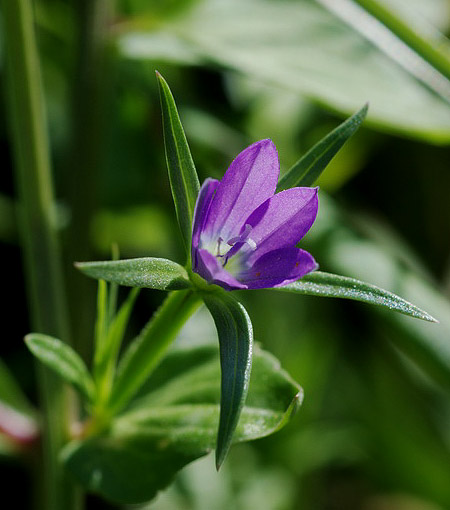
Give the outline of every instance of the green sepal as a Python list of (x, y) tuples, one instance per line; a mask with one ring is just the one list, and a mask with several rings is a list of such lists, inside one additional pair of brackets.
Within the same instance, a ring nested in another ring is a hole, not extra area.
[(368, 108), (367, 104), (353, 115), (342, 123), (317, 143), (288, 170), (279, 181), (277, 188), (277, 192), (289, 188), (299, 186), (312, 186), (335, 155), (352, 135), (359, 129), (367, 114)]
[(67, 382), (76, 388), (87, 401), (93, 402), (95, 395), (95, 386), (92, 378), (84, 362), (78, 354), (69, 346), (58, 339), (42, 334), (32, 333), (25, 336), (25, 343), (34, 356), (51, 369)]
[(74, 265), (86, 275), (91, 277), (126, 286), (155, 289), (160, 290), (178, 290), (192, 287), (187, 271), (180, 265), (168, 259), (147, 257), (141, 258), (92, 262), (78, 262)]

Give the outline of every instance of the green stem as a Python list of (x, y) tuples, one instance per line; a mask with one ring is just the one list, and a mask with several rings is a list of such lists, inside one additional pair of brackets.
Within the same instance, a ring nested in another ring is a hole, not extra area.
[(442, 34), (440, 41), (435, 41), (416, 31), (393, 10), (385, 3), (378, 0), (354, 0), (380, 21), (409, 46), (440, 72), (448, 79), (450, 79), (450, 58), (448, 42)]
[[(68, 342), (68, 332), (61, 262), (54, 218), (54, 206), (48, 142), (39, 63), (35, 39), (31, 0), (7, 0), (2, 3), (8, 76), (8, 97), (20, 208), (21, 231), (26, 275), (33, 328), (37, 331), (58, 337)], [(58, 460), (59, 450), (68, 438), (69, 414), (69, 403), (65, 388), (58, 378), (38, 364), (38, 382), (44, 410), (44, 468), (46, 480), (46, 500), (42, 507), (51, 510), (80, 508), (76, 491), (66, 477)]]
[[(104, 135), (107, 116), (106, 104), (111, 82), (111, 74), (109, 68), (108, 33), (108, 25), (112, 16), (112, 2), (108, 0), (77, 0), (73, 2), (77, 23), (77, 33), (75, 63), (72, 84), (72, 144), (68, 166), (70, 170), (67, 181), (67, 194), (72, 216), (68, 252), (70, 265), (75, 261), (91, 260), (93, 256), (89, 233), (91, 220), (97, 206), (98, 186), (98, 179), (103, 160)], [(69, 296), (74, 343), (77, 351), (86, 359), (91, 358), (91, 325), (94, 321), (95, 305), (94, 301), (95, 289), (93, 282), (71, 269), (67, 275), (71, 291)], [(81, 315), (85, 320), (79, 321)]]
[(130, 347), (119, 366), (117, 378), (113, 388), (108, 410), (109, 414), (115, 414), (123, 408), (140, 387), (160, 361), (177, 334), (190, 316), (196, 311), (202, 301), (197, 293), (188, 290), (171, 292), (144, 329), (140, 336)]

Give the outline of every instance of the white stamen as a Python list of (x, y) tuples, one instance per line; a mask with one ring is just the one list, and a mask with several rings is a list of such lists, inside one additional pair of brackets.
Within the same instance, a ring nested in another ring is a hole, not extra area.
[(257, 246), (256, 242), (252, 239), (250, 238), (248, 238), (245, 242), (249, 245), (252, 251), (256, 250)]

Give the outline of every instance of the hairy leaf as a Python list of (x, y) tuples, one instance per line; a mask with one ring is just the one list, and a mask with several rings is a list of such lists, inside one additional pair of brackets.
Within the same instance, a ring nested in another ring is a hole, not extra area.
[(67, 382), (73, 385), (88, 401), (92, 401), (94, 397), (95, 389), (93, 380), (84, 363), (80, 356), (69, 346), (58, 339), (46, 335), (35, 333), (30, 333), (25, 338), (26, 344), (31, 352), (43, 363), (53, 370)]
[(182, 266), (168, 259), (156, 258), (143, 258), (127, 259), (114, 261), (84, 262), (79, 262), (75, 264), (78, 269), (88, 276), (126, 286), (164, 290), (177, 290), (187, 288), (191, 286), (190, 280), (186, 271)]
[(432, 322), (438, 322), (433, 317), (423, 310), (400, 297), (390, 292), (370, 284), (348, 277), (317, 271), (316, 271), (305, 276), (299, 281), (276, 288), (274, 290), (284, 291), (317, 296), (344, 298), (381, 306), (400, 313), (427, 321)]

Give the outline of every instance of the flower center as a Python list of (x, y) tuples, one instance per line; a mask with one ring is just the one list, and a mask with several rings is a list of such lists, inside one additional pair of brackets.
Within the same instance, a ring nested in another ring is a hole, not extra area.
[[(253, 251), (258, 247), (255, 241), (249, 237), (252, 229), (251, 225), (246, 224), (243, 231), (240, 235), (230, 238), (225, 244), (220, 236), (218, 241), (216, 257), (220, 258), (223, 267), (227, 266), (227, 270), (233, 274), (237, 273), (241, 269), (242, 263), (242, 256), (250, 251)], [(233, 263), (228, 264), (229, 260), (233, 257)], [(238, 254), (239, 252), (239, 256), (234, 256)]]
[(257, 248), (257, 244), (250, 236), (252, 229), (252, 225), (246, 224), (242, 233), (237, 236), (232, 237), (226, 241), (221, 237), (215, 238), (218, 240), (208, 239), (203, 239), (201, 243), (201, 247), (207, 250), (217, 258), (223, 267), (226, 267), (227, 271), (237, 277), (237, 276), (244, 268), (246, 256)]

